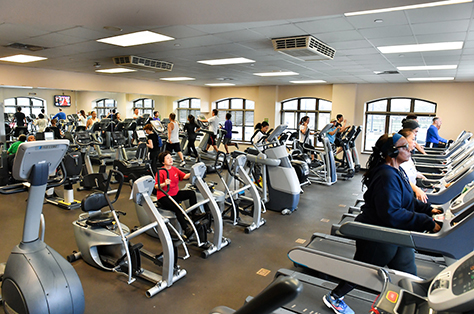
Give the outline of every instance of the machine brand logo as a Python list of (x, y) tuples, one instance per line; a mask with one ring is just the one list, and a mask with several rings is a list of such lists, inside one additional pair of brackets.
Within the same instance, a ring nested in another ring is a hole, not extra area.
[(398, 299), (398, 293), (397, 293), (393, 291), (388, 291), (388, 293), (386, 295), (387, 300), (388, 300), (393, 303), (396, 303)]

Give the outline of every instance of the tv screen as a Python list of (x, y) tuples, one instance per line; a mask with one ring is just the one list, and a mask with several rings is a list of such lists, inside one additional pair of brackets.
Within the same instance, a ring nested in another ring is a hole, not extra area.
[(57, 107), (70, 107), (71, 105), (71, 96), (63, 95), (55, 95), (54, 98), (54, 105)]

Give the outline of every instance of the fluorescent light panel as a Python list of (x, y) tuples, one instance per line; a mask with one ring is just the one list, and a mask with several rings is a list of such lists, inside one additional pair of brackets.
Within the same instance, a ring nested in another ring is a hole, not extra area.
[(174, 38), (156, 33), (149, 31), (142, 31), (138, 32), (122, 35), (100, 39), (96, 41), (100, 42), (120, 46), (125, 47), (146, 44), (159, 42), (171, 40), (174, 40)]
[(35, 62), (36, 61), (46, 60), (48, 58), (42, 57), (34, 56), (19, 54), (17, 55), (16, 55), (0, 58), (0, 61), (12, 62), (21, 63)]
[(136, 70), (125, 68), (113, 68), (109, 69), (103, 69), (97, 70), (94, 72), (103, 73), (109, 73), (113, 74), (116, 73), (120, 73), (135, 72)]
[(209, 83), (204, 85), (209, 86), (216, 87), (227, 86), (235, 86), (235, 84), (231, 83)]
[(302, 80), (300, 81), (290, 81), (290, 83), (297, 84), (310, 84), (323, 83), (327, 83), (326, 81), (322, 80)]
[(376, 47), (379, 51), (385, 54), (392, 53), (398, 53), (421, 52), (434, 51), (451, 50), (455, 50), (462, 49), (463, 45), (463, 42), (443, 42), (441, 43), (418, 44), (410, 45), (404, 45), (388, 46)]
[(199, 63), (210, 65), (224, 65), (235, 64), (250, 63), (254, 63), (255, 61), (253, 60), (241, 57), (237, 57), (239, 58), (228, 58), (220, 59), (206, 60), (196, 61)]
[(408, 66), (398, 67), (396, 68), (400, 71), (408, 71), (427, 70), (448, 70), (457, 69), (457, 65), (438, 65), (434, 66)]
[(282, 72), (269, 72), (257, 73), (253, 73), (253, 75), (265, 77), (276, 76), (284, 76), (299, 75), (299, 73), (288, 71), (284, 71), (286, 72), (280, 71)]
[(415, 5), (404, 6), (388, 8), (371, 10), (352, 12), (346, 13), (343, 15), (348, 16), (353, 16), (370, 14), (381, 13), (406, 10), (424, 8), (456, 4), (472, 2), (474, 0), (448, 0), (446, 1), (440, 1), (434, 2)]
[(184, 81), (195, 80), (195, 78), (187, 77), (170, 77), (166, 78), (160, 78), (160, 80), (169, 81)]
[(454, 80), (454, 77), (427, 77), (423, 78), (407, 78), (408, 81), (445, 81)]

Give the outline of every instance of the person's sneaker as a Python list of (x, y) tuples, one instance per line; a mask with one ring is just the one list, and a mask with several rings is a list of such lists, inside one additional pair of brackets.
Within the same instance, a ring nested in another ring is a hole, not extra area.
[(335, 313), (340, 314), (355, 314), (355, 313), (343, 300), (343, 298), (337, 299), (336, 299), (330, 295), (330, 292), (324, 296), (323, 300), (327, 307), (332, 309)]
[(180, 164), (181, 167), (184, 167), (186, 164), (187, 163), (183, 160)]

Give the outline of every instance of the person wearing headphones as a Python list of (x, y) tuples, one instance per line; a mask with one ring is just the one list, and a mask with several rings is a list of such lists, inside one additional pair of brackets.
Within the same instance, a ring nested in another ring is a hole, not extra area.
[[(400, 165), (408, 160), (411, 155), (407, 139), (398, 133), (382, 135), (377, 141), (367, 163), (367, 170), (363, 178), (363, 184), (367, 186), (367, 190), (364, 195), (365, 204), (361, 207), (361, 213), (355, 218), (358, 222), (391, 228), (421, 232), (425, 231), (438, 232), (441, 227), (432, 219), (431, 215), (441, 213), (441, 211), (433, 208), (429, 205), (420, 201), (415, 198), (407, 177)], [(387, 266), (393, 269), (416, 275), (416, 270), (414, 249), (397, 245), (365, 240), (356, 240), (356, 247), (355, 260), (382, 267)], [(353, 310), (343, 301), (343, 297), (357, 286), (346, 281), (342, 281), (336, 288), (323, 297), (324, 303), (336, 313), (347, 314), (354, 314)]]

